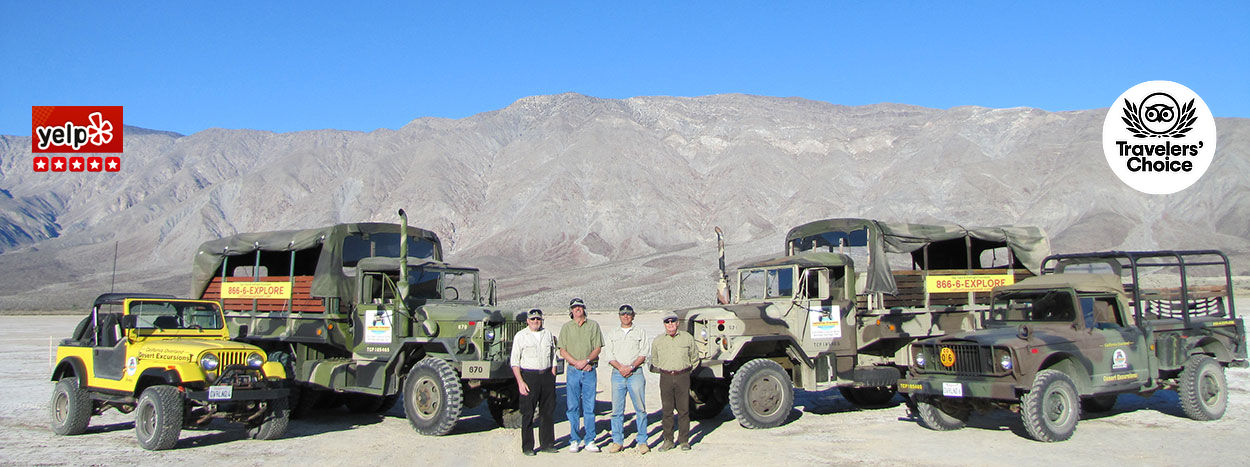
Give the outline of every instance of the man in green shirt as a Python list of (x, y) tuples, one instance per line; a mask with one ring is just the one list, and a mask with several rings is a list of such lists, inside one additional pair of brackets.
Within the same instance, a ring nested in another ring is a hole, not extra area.
[[(575, 298), (570, 301), (570, 316), (572, 320), (563, 325), (557, 340), (560, 353), (569, 366), (566, 372), (566, 415), (570, 425), (570, 441), (569, 452), (577, 452), (584, 449), (588, 452), (599, 452), (599, 448), (594, 444), (596, 433), (594, 410), (596, 395), (598, 357), (604, 343), (599, 325), (595, 322), (587, 319), (584, 302), (579, 298)], [(584, 422), (584, 430), (580, 425)]]
[(677, 443), (684, 450), (691, 450), (688, 440), (689, 432), (689, 424), (690, 372), (698, 361), (698, 350), (691, 335), (678, 329), (680, 322), (676, 313), (670, 312), (663, 317), (665, 333), (655, 338), (652, 344), (650, 360), (654, 371), (660, 373), (660, 396), (662, 407), (663, 444), (657, 450), (664, 451), (674, 448), (673, 428), (674, 409), (676, 411), (678, 432)]

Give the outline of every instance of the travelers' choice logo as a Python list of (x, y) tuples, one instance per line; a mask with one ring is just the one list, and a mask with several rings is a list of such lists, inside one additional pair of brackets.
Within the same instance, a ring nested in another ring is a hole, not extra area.
[(1120, 96), (1112, 106), (1104, 120), (1103, 137), (1104, 155), (1111, 168), (1122, 181), (1138, 191), (1150, 194), (1171, 194), (1187, 188), (1199, 179), (1209, 166), (1216, 147), (1216, 133), (1214, 120), (1209, 109), (1201, 98), (1189, 88), (1171, 81), (1149, 81), (1134, 86)]
[(123, 153), (123, 106), (32, 106), (32, 153)]

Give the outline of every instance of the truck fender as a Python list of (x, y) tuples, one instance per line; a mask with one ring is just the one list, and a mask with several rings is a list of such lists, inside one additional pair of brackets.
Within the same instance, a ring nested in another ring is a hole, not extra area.
[(1227, 362), (1232, 360), (1232, 353), (1223, 343), (1211, 336), (1196, 336), (1190, 338), (1191, 342), (1187, 344), (1187, 355), (1191, 356), (1199, 354), (1203, 354), (1211, 356), (1220, 362)]
[[(1086, 395), (1092, 392), (1090, 377), (1092, 370), (1087, 363), (1066, 353), (1056, 353), (1047, 357), (1043, 364), (1039, 367), (1039, 371), (1049, 369), (1059, 370), (1068, 376), (1074, 382), (1077, 387), (1078, 392), (1082, 395)], [(1032, 380), (1027, 383), (1032, 385)]]
[(87, 388), (87, 372), (84, 362), (78, 357), (67, 357), (58, 364), (51, 377), (51, 381), (59, 381), (62, 377), (70, 375), (78, 377), (79, 382), (79, 388)]

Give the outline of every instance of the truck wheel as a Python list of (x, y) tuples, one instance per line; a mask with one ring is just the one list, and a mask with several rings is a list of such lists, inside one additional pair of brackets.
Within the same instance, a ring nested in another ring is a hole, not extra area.
[(692, 379), (690, 391), (690, 418), (696, 420), (702, 420), (714, 418), (720, 414), (728, 403), (728, 385), (716, 380)]
[(889, 405), (893, 400), (897, 392), (895, 387), (891, 386), (879, 387), (855, 387), (843, 386), (838, 388), (840, 393), (847, 401), (860, 408), (880, 408)]
[(964, 428), (971, 415), (970, 411), (966, 404), (944, 401), (942, 397), (915, 396), (915, 410), (919, 416), (921, 425), (934, 431), (950, 431)]
[(450, 432), (458, 420), (462, 406), (462, 397), (460, 384), (456, 373), (446, 361), (433, 357), (425, 357), (411, 368), (404, 382), (404, 408), (408, 419), (416, 431), (425, 435), (443, 435)]
[(743, 427), (751, 429), (776, 427), (785, 421), (793, 404), (793, 389), (791, 380), (782, 367), (774, 361), (762, 359), (756, 359), (748, 362), (737, 370), (730, 383), (729, 402), (733, 413)]
[(78, 377), (70, 376), (59, 380), (55, 386), (50, 404), (51, 426), (54, 432), (59, 435), (75, 435), (83, 433), (88, 425), (92, 414), (92, 400), (85, 390), (80, 388)]
[(1228, 388), (1223, 368), (1211, 357), (1204, 355), (1194, 355), (1187, 360), (1179, 376), (1179, 383), (1178, 392), (1184, 414), (1193, 420), (1206, 421), (1220, 419), (1225, 412), (1227, 407)]
[(289, 407), (287, 398), (279, 398), (270, 401), (265, 413), (262, 417), (259, 423), (250, 424), (247, 428), (247, 434), (249, 438), (263, 440), (272, 440), (280, 438), (285, 432), (287, 428), (289, 419)]
[(1067, 375), (1057, 370), (1043, 370), (1037, 374), (1029, 392), (1022, 397), (1021, 406), (1021, 415), (1024, 426), (1029, 435), (1037, 441), (1051, 442), (1068, 440), (1074, 432), (1080, 417), (1080, 399), (1074, 384)]
[(1111, 395), (1094, 396), (1081, 399), (1081, 407), (1083, 412), (1094, 413), (1101, 413), (1111, 411), (1118, 399), (1118, 394), (1109, 394)]
[(515, 384), (505, 384), (504, 389), (497, 391), (490, 391), (487, 396), (487, 403), (488, 409), (492, 417), (499, 426), (506, 428), (513, 429), (520, 428), (521, 422), (521, 414), (519, 408), (519, 391)]
[(167, 385), (158, 385), (149, 387), (142, 392), (135, 410), (135, 427), (137, 440), (142, 447), (149, 450), (161, 450), (168, 449), (174, 446), (178, 440), (183, 425), (184, 405), (183, 395), (177, 388)]

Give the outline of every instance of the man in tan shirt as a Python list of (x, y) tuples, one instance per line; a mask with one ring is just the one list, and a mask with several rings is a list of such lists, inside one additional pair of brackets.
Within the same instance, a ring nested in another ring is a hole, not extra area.
[(635, 441), (640, 453), (644, 454), (648, 452), (647, 411), (645, 407), (645, 374), (640, 370), (650, 351), (650, 340), (644, 330), (632, 324), (636, 313), (631, 305), (625, 304), (618, 309), (619, 327), (614, 327), (605, 333), (605, 344), (600, 360), (606, 360), (612, 368), (611, 377), (612, 398), (611, 429), (612, 442), (606, 451), (610, 453), (620, 452), (624, 447), (624, 417), (626, 396), (632, 401), (635, 416), (636, 436)]
[(679, 330), (680, 321), (676, 313), (670, 312), (663, 317), (665, 333), (655, 338), (651, 346), (651, 355), (650, 359), (653, 370), (660, 373), (660, 396), (662, 407), (663, 444), (658, 448), (659, 452), (674, 448), (673, 430), (675, 409), (676, 413), (678, 433), (677, 444), (684, 450), (690, 450), (689, 442), (689, 424), (690, 372), (698, 361), (698, 350), (692, 337), (689, 333)]
[(520, 395), (521, 429), (523, 454), (531, 456), (535, 454), (533, 434), (534, 411), (536, 404), (539, 414), (539, 428), (540, 450), (546, 452), (557, 452), (554, 446), (554, 425), (553, 416), (555, 404), (555, 340), (550, 331), (543, 327), (543, 312), (538, 309), (531, 309), (527, 315), (527, 327), (519, 331), (514, 337), (510, 360)]

